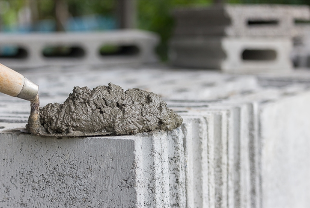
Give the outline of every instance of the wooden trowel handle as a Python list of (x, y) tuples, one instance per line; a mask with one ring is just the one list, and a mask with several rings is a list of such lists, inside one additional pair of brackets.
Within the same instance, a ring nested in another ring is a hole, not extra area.
[(38, 94), (38, 86), (31, 82), (22, 75), (15, 71), (1, 64), (0, 65), (0, 92), (14, 97), (18, 97), (27, 100), (31, 101), (35, 99), (37, 94)]

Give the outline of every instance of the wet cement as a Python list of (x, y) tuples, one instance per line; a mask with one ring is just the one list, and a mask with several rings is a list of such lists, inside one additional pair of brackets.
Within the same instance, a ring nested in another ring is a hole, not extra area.
[(133, 134), (158, 130), (172, 130), (180, 126), (183, 122), (182, 118), (166, 106), (168, 105), (162, 100), (160, 96), (154, 93), (138, 89), (130, 89), (125, 91), (119, 86), (110, 83), (108, 86), (98, 86), (92, 90), (86, 87), (74, 87), (73, 91), (63, 104), (56, 103), (47, 105), (40, 109), (40, 122), (46, 134), (74, 135), (74, 132), (94, 133), (107, 132), (113, 135), (122, 135)]
[(33, 101), (32, 99), (30, 106), (31, 106), (31, 110), (30, 115), (28, 119), (28, 123), (26, 126), (26, 130), (30, 133), (35, 135), (39, 135), (45, 132), (40, 123), (39, 112), (40, 101), (39, 100), (39, 96), (37, 95)]

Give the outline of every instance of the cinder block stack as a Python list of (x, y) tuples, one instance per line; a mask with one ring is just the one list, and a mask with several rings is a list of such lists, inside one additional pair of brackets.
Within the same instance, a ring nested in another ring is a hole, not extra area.
[(170, 60), (173, 65), (184, 67), (190, 67), (207, 68), (212, 69), (216, 68), (226, 72), (238, 73), (242, 72), (251, 73), (266, 71), (280, 71), (282, 72), (291, 70), (292, 66), (290, 59), (290, 55), (292, 47), (292, 42), (291, 38), (299, 32), (299, 28), (295, 27), (295, 20), (310, 20), (310, 9), (306, 6), (260, 5), (223, 5), (204, 8), (199, 7), (193, 8), (176, 9), (173, 13), (176, 21), (176, 25), (173, 37), (170, 44)]
[[(154, 33), (138, 30), (123, 30), (119, 31), (98, 32), (90, 33), (64, 33), (42, 34), (0, 34), (0, 63), (15, 69), (20, 68), (29, 68), (47, 66), (61, 66), (84, 65), (108, 65), (131, 64), (137, 65), (157, 62), (157, 57), (155, 53), (155, 48), (158, 43), (158, 36)], [(54, 53), (60, 50), (60, 53)]]
[(137, 87), (161, 94), (169, 106), (179, 113), (185, 119), (181, 127), (169, 132), (157, 132), (126, 136), (113, 136), (78, 138), (43, 138), (24, 134), (15, 129), (23, 127), (27, 121), (30, 108), (28, 102), (0, 94), (0, 207), (7, 207), (165, 207), (260, 208), (289, 207), (310, 207), (310, 182), (308, 178), (310, 174), (310, 148), (309, 111), (310, 94), (309, 89), (310, 73), (306, 71), (279, 75), (230, 75), (213, 72), (142, 67), (138, 69), (127, 68), (112, 68), (101, 70), (81, 67), (40, 69), (24, 72), (27, 77), (40, 85), (41, 105), (45, 105), (49, 102), (63, 102), (74, 86), (83, 84), (92, 87), (110, 82), (129, 88)]

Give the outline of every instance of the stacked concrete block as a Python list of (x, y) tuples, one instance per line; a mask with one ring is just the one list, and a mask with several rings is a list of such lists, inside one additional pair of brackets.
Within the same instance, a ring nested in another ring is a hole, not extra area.
[(310, 16), (310, 12), (307, 6), (270, 5), (230, 5), (218, 6), (219, 5), (206, 8), (198, 7), (189, 9), (185, 8), (177, 9), (173, 12), (176, 18), (176, 26), (174, 34), (177, 36), (203, 35), (214, 36), (231, 36), (235, 37), (246, 36), (244, 37), (253, 36), (261, 37), (264, 36), (286, 36), (288, 35), (293, 36), (297, 34), (295, 24), (295, 20), (309, 20)]
[(298, 68), (310, 68), (310, 48), (309, 50), (310, 44), (310, 28), (308, 24), (302, 24), (300, 27), (302, 32), (296, 37), (294, 42), (294, 46), (291, 57), (294, 63), (294, 65)]
[(90, 87), (111, 82), (126, 88), (138, 87), (161, 94), (169, 106), (181, 115), (185, 121), (180, 127), (170, 132), (156, 132), (127, 136), (112, 136), (81, 138), (46, 138), (31, 136), (20, 131), (26, 123), (30, 108), (28, 102), (0, 94), (0, 161), (1, 165), (0, 176), (0, 207), (39, 206), (53, 207), (57, 206), (110, 207), (189, 207), (240, 208), (308, 207), (310, 203), (308, 194), (309, 185), (307, 178), (310, 173), (308, 158), (310, 145), (308, 139), (310, 135), (307, 118), (310, 95), (309, 86), (310, 75), (308, 71), (277, 75), (229, 75), (212, 72), (189, 70), (172, 70), (154, 67), (98, 69), (81, 67), (66, 67), (49, 70), (37, 69), (24, 73), (26, 77), (40, 84), (41, 106), (45, 105), (49, 102), (63, 102), (74, 85), (85, 85)]
[(233, 73), (255, 73), (264, 71), (283, 72), (290, 71), (292, 66), (289, 56), (292, 46), (290, 39), (286, 38), (248, 38), (250, 37), (242, 38), (218, 38), (214, 37), (206, 38), (176, 37), (171, 42), (171, 60), (175, 66), (217, 69), (221, 69), (226, 72)]
[[(46, 34), (0, 34), (0, 62), (12, 68), (27, 68), (54, 65), (64, 66), (73, 65), (101, 65), (134, 64), (153, 63), (157, 61), (155, 53), (155, 48), (158, 42), (158, 38), (155, 34), (148, 32), (136, 30), (124, 30), (122, 31), (101, 32), (93, 33), (68, 33)], [(110, 51), (100, 51), (103, 47)]]
[(310, 11), (308, 7), (304, 6), (255, 5), (224, 5), (205, 8), (191, 8), (177, 9), (174, 13), (176, 21), (176, 26), (170, 46), (170, 56), (172, 64), (177, 66), (186, 67), (207, 68), (212, 69), (217, 68), (226, 72), (239, 73), (247, 72), (251, 73), (255, 73), (263, 71), (289, 71), (292, 67), (290, 60), (290, 55), (292, 48), (292, 43), (291, 38), (301, 31), (295, 25), (295, 20), (310, 20)]

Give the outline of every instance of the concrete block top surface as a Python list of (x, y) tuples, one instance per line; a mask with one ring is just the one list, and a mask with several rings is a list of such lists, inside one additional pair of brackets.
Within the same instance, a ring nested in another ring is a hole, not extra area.
[[(29, 70), (20, 70), (21, 73), (30, 80), (39, 85), (39, 90), (41, 106), (51, 103), (57, 102), (62, 103), (72, 91), (73, 87), (76, 86), (93, 88), (99, 85), (106, 85), (110, 82), (119, 85), (124, 89), (135, 88), (140, 88), (148, 91), (152, 91), (160, 95), (166, 100), (181, 100), (206, 101), (213, 102), (235, 96), (239, 94), (241, 95), (263, 91), (265, 90), (259, 84), (271, 85), (279, 82), (283, 84), (274, 84), (274, 86), (283, 86), (293, 84), (300, 80), (306, 83), (310, 79), (310, 75), (306, 72), (284, 74), (280, 76), (274, 75), (263, 75), (258, 79), (252, 75), (236, 75), (222, 74), (216, 71), (188, 70), (183, 69), (181, 70), (171, 69), (164, 67), (149, 67), (145, 66), (135, 67), (114, 67), (110, 68), (104, 67), (92, 67), (79, 66), (75, 67), (54, 67), (40, 68)], [(8, 128), (22, 128), (27, 122), (30, 110), (30, 102), (0, 94), (0, 132)], [(295, 74), (295, 79), (290, 79), (293, 75), (291, 74)]]
[(83, 39), (95, 41), (108, 39), (112, 40), (120, 38), (126, 39), (139, 38), (143, 38), (150, 39), (155, 38), (156, 40), (157, 36), (154, 33), (145, 31), (137, 30), (115, 30), (117, 31), (94, 32), (89, 33), (87, 32), (76, 32), (68, 33), (64, 32), (54, 33), (41, 33), (19, 34), (0, 33), (1, 40), (11, 41), (34, 41), (32, 42), (39, 41), (74, 41)]

